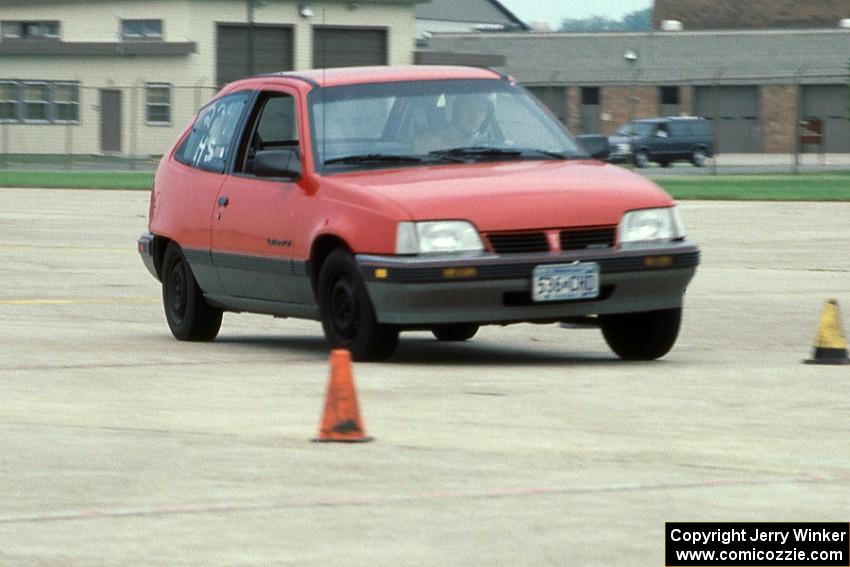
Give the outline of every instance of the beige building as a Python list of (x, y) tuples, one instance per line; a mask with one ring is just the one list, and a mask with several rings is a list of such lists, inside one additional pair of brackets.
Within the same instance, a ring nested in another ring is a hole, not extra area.
[(140, 156), (162, 154), (190, 121), (197, 109), (227, 82), (252, 74), (322, 67), (379, 64), (412, 64), (414, 56), (414, 5), (418, 0), (359, 0), (355, 1), (283, 0), (0, 0), (0, 152), (10, 154), (110, 154)]

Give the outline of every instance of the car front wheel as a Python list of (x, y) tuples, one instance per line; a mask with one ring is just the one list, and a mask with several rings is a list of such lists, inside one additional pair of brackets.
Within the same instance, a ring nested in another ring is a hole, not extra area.
[(213, 341), (220, 330), (222, 319), (222, 311), (207, 304), (187, 262), (178, 246), (172, 242), (166, 250), (163, 260), (162, 283), (162, 295), (165, 314), (170, 329), (174, 337), (183, 341)]
[(343, 249), (336, 249), (328, 256), (321, 268), (318, 283), (319, 306), (322, 325), (326, 337), (333, 348), (348, 349), (355, 361), (379, 361), (388, 358), (397, 347), (399, 336), (398, 328), (378, 323), (374, 310), (354, 259), (350, 253)]
[(621, 358), (625, 360), (655, 360), (667, 354), (671, 349), (676, 341), (681, 323), (682, 308), (646, 312), (609, 315), (600, 315), (599, 320), (604, 338), (611, 349)]

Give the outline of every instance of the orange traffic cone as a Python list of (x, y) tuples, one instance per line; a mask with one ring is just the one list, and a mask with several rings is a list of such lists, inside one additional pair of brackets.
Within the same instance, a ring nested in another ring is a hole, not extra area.
[(804, 361), (810, 364), (850, 364), (850, 358), (848, 358), (848, 345), (844, 334), (837, 300), (831, 299), (826, 302), (818, 329), (813, 348), (813, 357)]
[(331, 369), (331, 375), (329, 380), (323, 416), (318, 437), (313, 440), (319, 442), (365, 442), (372, 441), (371, 437), (366, 436), (360, 414), (354, 382), (351, 369), (351, 353), (346, 350), (333, 350), (330, 357)]

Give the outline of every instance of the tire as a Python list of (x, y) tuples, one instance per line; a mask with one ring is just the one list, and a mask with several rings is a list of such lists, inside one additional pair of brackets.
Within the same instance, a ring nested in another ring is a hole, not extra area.
[(662, 357), (670, 351), (676, 341), (681, 323), (682, 308), (671, 309), (646, 312), (611, 315), (603, 315), (599, 317), (602, 333), (608, 345), (622, 360), (643, 361), (654, 360)]
[(471, 323), (461, 323), (459, 324), (453, 324), (441, 325), (432, 329), (432, 332), (439, 341), (448, 342), (460, 342), (468, 340), (475, 336), (479, 329), (479, 325)]
[(648, 167), (650, 163), (649, 153), (645, 150), (638, 150), (633, 156), (635, 166), (642, 169)]
[(330, 253), (321, 268), (318, 281), (318, 290), (320, 317), (325, 335), (332, 348), (340, 348), (349, 350), (354, 361), (382, 361), (389, 357), (397, 347), (399, 336), (398, 328), (377, 323), (374, 310), (354, 259), (348, 251), (340, 248)]
[(707, 157), (705, 150), (701, 148), (698, 148), (694, 150), (691, 160), (692, 164), (697, 167), (704, 167)]
[(205, 342), (214, 340), (220, 330), (223, 311), (207, 304), (187, 262), (178, 246), (172, 242), (165, 251), (163, 262), (162, 293), (164, 310), (169, 327), (174, 337), (182, 341), (192, 341)]

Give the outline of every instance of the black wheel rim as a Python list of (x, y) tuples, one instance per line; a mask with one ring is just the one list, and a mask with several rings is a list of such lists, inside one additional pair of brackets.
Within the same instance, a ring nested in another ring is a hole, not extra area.
[(186, 310), (188, 303), (188, 291), (185, 270), (182, 261), (177, 260), (169, 273), (166, 285), (166, 302), (173, 320), (178, 325), (182, 323), (185, 317)]
[(359, 311), (353, 279), (348, 274), (339, 276), (334, 283), (330, 291), (329, 301), (331, 320), (334, 330), (340, 339), (347, 341), (353, 340), (357, 333), (360, 323)]

